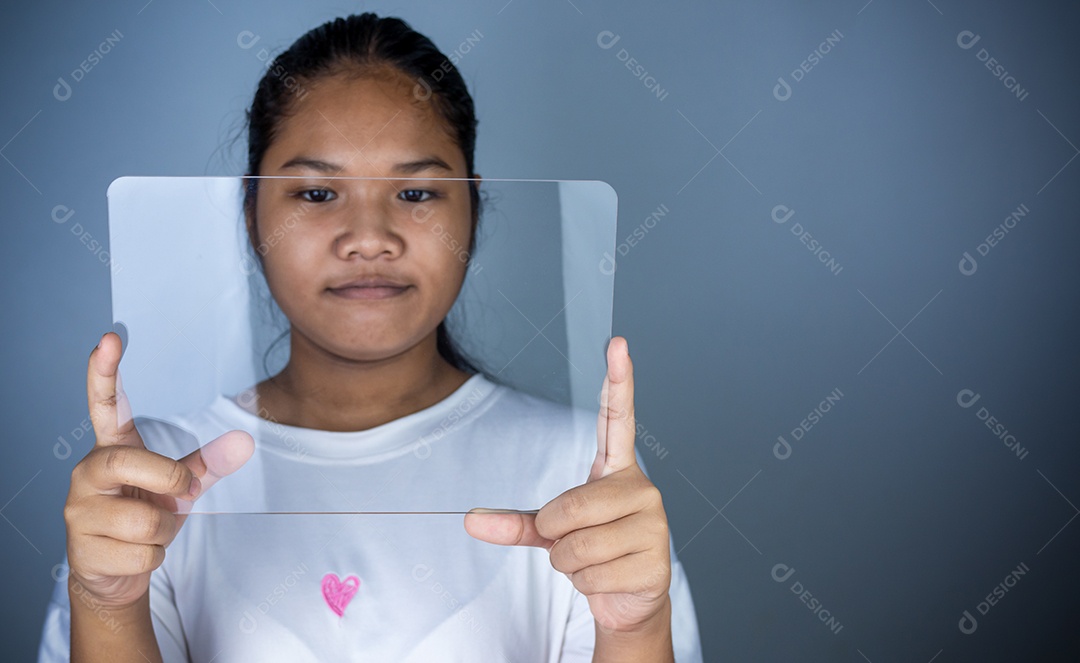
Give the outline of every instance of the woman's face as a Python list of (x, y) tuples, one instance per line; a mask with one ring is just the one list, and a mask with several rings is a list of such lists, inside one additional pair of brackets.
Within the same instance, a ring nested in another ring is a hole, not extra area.
[[(449, 135), (431, 105), (414, 98), (412, 81), (393, 71), (377, 78), (328, 77), (310, 85), (290, 116), (284, 119), (262, 161), (260, 175), (290, 176), (290, 179), (261, 179), (256, 201), (255, 238), (271, 293), (292, 324), (293, 331), (332, 354), (351, 360), (378, 360), (402, 353), (432, 334), (453, 305), (464, 278), (472, 226), (468, 182), (443, 179), (468, 177), (463, 152)], [(398, 287), (354, 287), (371, 278), (387, 279)], [(425, 180), (335, 180), (328, 177), (430, 178)]]

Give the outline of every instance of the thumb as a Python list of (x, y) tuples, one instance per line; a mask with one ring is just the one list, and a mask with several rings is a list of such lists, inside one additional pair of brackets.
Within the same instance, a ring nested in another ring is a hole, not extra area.
[(193, 500), (176, 499), (176, 513), (185, 514), (191, 512), (193, 503), (219, 480), (238, 470), (252, 457), (255, 447), (254, 440), (250, 434), (241, 430), (233, 430), (223, 434), (178, 461), (189, 468), (201, 484)]
[(624, 337), (616, 336), (610, 340), (607, 352), (608, 370), (602, 387), (597, 429), (597, 454), (587, 481), (594, 480), (637, 464), (635, 452), (636, 428), (634, 409), (634, 392), (633, 365), (628, 352), (628, 344)]
[(535, 525), (536, 511), (521, 512), (505, 509), (494, 509), (474, 508), (464, 516), (464, 526), (468, 534), (479, 540), (494, 544), (539, 547), (549, 550), (555, 541), (542, 537), (537, 531)]

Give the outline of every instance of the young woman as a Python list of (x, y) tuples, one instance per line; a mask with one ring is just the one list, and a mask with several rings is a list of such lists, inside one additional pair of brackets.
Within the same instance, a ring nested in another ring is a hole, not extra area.
[[(256, 250), (299, 210), (307, 217), (269, 250), (256, 252), (272, 296), (289, 320), (290, 359), (281, 373), (234, 396), (220, 395), (210, 407), (175, 420), (208, 444), (194, 450), (163, 421), (134, 421), (118, 377), (120, 338), (108, 332), (89, 356), (87, 388), (96, 445), (74, 469), (66, 509), (68, 574), (55, 593), (45, 624), (40, 659), (90, 661), (280, 660), (285, 661), (699, 661), (701, 656), (689, 586), (674, 551), (660, 494), (645, 474), (635, 451), (632, 367), (625, 338), (610, 340), (599, 420), (493, 382), (458, 352), (443, 323), (465, 279), (467, 262), (413, 213), (420, 203), (461, 246), (474, 246), (480, 201), (473, 161), (476, 121), (471, 98), (457, 70), (431, 42), (400, 20), (367, 14), (334, 20), (305, 34), (269, 66), (248, 112), (249, 175), (296, 177), (258, 182), (244, 200), (249, 239)], [(178, 501), (197, 499), (228, 475), (205, 499), (289, 496), (311, 488), (312, 475), (327, 481), (305, 502), (341, 511), (333, 497), (339, 486), (370, 487), (374, 504), (394, 504), (483, 484), (486, 496), (536, 500), (538, 514), (470, 512), (464, 519), (331, 516), (176, 516)], [(420, 189), (408, 180), (332, 180), (327, 177), (429, 177)], [(431, 455), (400, 475), (418, 439)]]

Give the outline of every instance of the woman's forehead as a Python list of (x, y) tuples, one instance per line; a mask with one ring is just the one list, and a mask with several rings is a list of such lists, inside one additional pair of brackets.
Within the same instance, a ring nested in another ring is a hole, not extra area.
[(339, 163), (350, 161), (352, 166), (365, 170), (379, 166), (379, 162), (400, 162), (408, 154), (436, 154), (455, 168), (464, 168), (463, 155), (430, 102), (418, 100), (400, 79), (334, 76), (323, 79), (311, 86), (305, 95), (282, 120), (264, 158), (265, 173), (270, 173), (300, 153)]

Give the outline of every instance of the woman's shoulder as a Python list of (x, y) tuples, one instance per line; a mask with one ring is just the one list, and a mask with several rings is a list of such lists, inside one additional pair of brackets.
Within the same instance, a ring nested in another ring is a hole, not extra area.
[(596, 434), (597, 412), (568, 401), (565, 395), (547, 395), (501, 383), (491, 396), (496, 399), (484, 418), (484, 428), (504, 442), (512, 440), (531, 443), (527, 447), (499, 444), (505, 448), (516, 448), (520, 454), (524, 448), (541, 448), (548, 452), (559, 450), (582, 457), (588, 457), (596, 452)]
[(508, 383), (496, 383), (493, 396), (497, 398), (498, 412), (506, 417), (512, 415), (519, 418), (519, 422), (527, 425), (548, 428), (554, 425), (580, 427), (589, 423), (595, 424), (597, 413), (583, 406), (573, 403), (572, 395), (565, 393), (545, 393), (536, 389), (515, 386)]
[(500, 382), (491, 394), (488, 407), (468, 423), (453, 430), (440, 442), (432, 445), (432, 455), (477, 486), (477, 504), (498, 503), (490, 495), (503, 495), (508, 505), (523, 504), (537, 505), (584, 481), (597, 453), (596, 423), (598, 414), (575, 404), (564, 394), (545, 394)]

